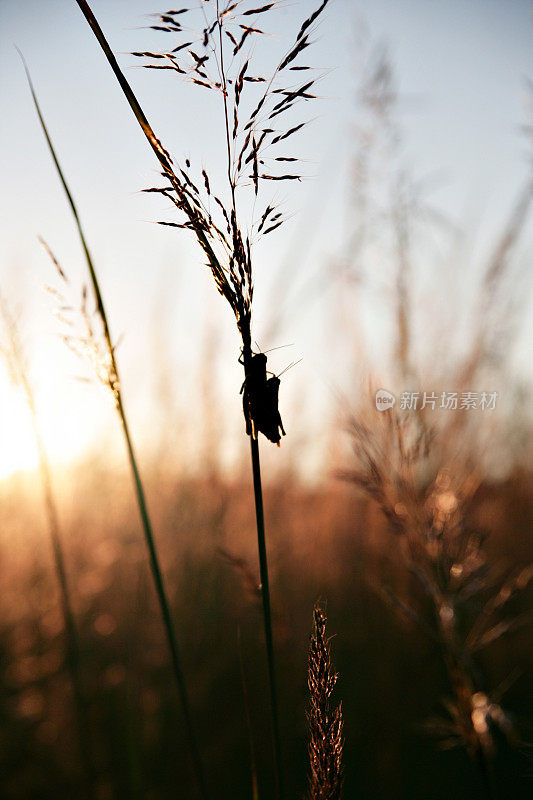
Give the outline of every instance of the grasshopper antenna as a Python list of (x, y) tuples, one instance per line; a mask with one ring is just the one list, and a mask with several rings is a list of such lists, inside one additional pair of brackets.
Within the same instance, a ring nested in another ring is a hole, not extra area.
[(283, 371), (276, 376), (279, 378), (289, 370), (298, 364), (304, 359), (302, 358), (301, 358), (296, 361), (291, 362)]
[(281, 349), (283, 349), (289, 347), (294, 346), (294, 343), (291, 343), (275, 347), (269, 349), (264, 351), (260, 348), (259, 344), (255, 339), (254, 343), (259, 351), (265, 354)]
[(294, 346), (294, 343), (290, 343), (288, 344), (287, 344), (271, 348), (263, 352), (268, 353), (281, 349), (283, 349), (289, 347)]

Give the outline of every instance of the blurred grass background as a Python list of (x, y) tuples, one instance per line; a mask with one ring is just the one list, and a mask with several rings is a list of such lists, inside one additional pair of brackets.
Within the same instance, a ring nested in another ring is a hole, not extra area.
[[(333, 482), (309, 489), (293, 474), (267, 485), (266, 495), (281, 703), (282, 728), (288, 797), (303, 796), (306, 779), (306, 663), (312, 604), (318, 599), (326, 600), (346, 727), (346, 798), (474, 798), (484, 796), (478, 777), (463, 750), (445, 752), (423, 727), (450, 691), (438, 647), (382, 600), (376, 588), (385, 584), (404, 596), (418, 591), (393, 546), (380, 511), (349, 487)], [(89, 694), (93, 744), (101, 798), (194, 796), (166, 647), (126, 474), (108, 468), (103, 454), (72, 472), (62, 502), (65, 544), (82, 647), (82, 670)], [(229, 480), (216, 470), (205, 480), (187, 480), (147, 470), (149, 492), (208, 775), (215, 797), (251, 797), (249, 750), (238, 651), (239, 630), (262, 797), (273, 795), (269, 729), (252, 511), (246, 478)], [(6, 798), (54, 798), (79, 796), (79, 764), (70, 683), (63, 667), (64, 632), (50, 555), (37, 508), (27, 501), (32, 487), (15, 478), (2, 486), (1, 523), (1, 753), (0, 792)], [(516, 474), (500, 485), (484, 485), (477, 494), (472, 524), (488, 532), (490, 560), (510, 568), (531, 563), (531, 483), (525, 474)], [(526, 739), (530, 730), (531, 694), (526, 668), (532, 639), (525, 629), (504, 636), (483, 652), (482, 666), (491, 687), (505, 681), (518, 665), (520, 671), (503, 699)], [(527, 798), (531, 787), (528, 754), (510, 747), (501, 739), (495, 764), (502, 797)], [(512, 605), (515, 616), (526, 610), (532, 598), (526, 593)]]

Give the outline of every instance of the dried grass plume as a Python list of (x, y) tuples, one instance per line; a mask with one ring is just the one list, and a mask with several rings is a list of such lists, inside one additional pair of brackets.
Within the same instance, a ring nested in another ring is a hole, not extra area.
[(310, 770), (309, 787), (309, 800), (339, 800), (342, 792), (343, 778), (342, 756), (343, 750), (343, 720), (341, 703), (332, 713), (330, 709), (330, 698), (338, 677), (332, 665), (329, 641), (326, 636), (326, 615), (320, 605), (316, 604), (313, 611), (314, 629), (311, 639), (309, 653), (308, 682), (310, 700), (308, 713)]

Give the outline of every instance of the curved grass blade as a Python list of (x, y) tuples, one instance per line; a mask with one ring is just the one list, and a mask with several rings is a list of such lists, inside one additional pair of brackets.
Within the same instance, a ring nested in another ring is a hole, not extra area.
[(112, 367), (116, 380), (114, 391), (116, 406), (123, 430), (143, 531), (149, 554), (150, 563), (172, 661), (173, 670), (179, 692), (192, 759), (199, 790), (204, 800), (208, 797), (202, 762), (193, 725), (189, 699), (181, 663), (175, 630), (162, 574), (144, 489), (137, 462), (123, 402), (118, 371), (107, 316), (94, 266), (75, 204), (61, 168), (42, 115), (27, 66), (19, 50), (23, 62), (32, 96), (43, 132), (74, 217), (85, 256), (97, 304), (97, 311), (100, 317)]

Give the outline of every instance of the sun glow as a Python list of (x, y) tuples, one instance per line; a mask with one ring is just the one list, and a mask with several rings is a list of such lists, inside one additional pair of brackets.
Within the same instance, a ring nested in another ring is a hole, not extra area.
[[(39, 458), (31, 414), (22, 391), (12, 384), (5, 373), (0, 370), (0, 480), (19, 472), (26, 472), (38, 469)], [(77, 461), (90, 446), (92, 441), (91, 427), (79, 423), (85, 417), (78, 411), (82, 404), (69, 403), (59, 406), (54, 401), (54, 395), (38, 393), (36, 401), (39, 416), (38, 423), (51, 466), (66, 465)], [(98, 426), (99, 418), (93, 415), (92, 421)], [(68, 395), (68, 385), (64, 389), (64, 394)]]
[(0, 416), (0, 478), (6, 477), (16, 472), (36, 469), (38, 465), (38, 454), (29, 410), (20, 392), (1, 375), (0, 380), (0, 395), (1, 399)]

